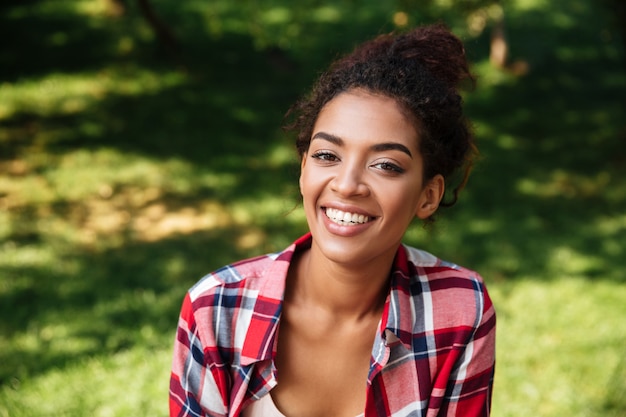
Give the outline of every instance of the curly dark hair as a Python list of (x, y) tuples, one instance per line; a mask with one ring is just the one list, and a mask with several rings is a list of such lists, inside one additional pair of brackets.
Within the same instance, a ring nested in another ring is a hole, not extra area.
[(475, 80), (469, 70), (462, 42), (441, 23), (417, 28), (402, 34), (385, 34), (358, 46), (353, 52), (334, 62), (326, 72), (321, 75), (309, 96), (296, 103), (286, 115), (293, 121), (284, 128), (297, 132), (296, 146), (301, 158), (308, 149), (315, 123), (322, 108), (338, 94), (354, 89), (361, 89), (395, 99), (415, 126), (417, 130), (424, 162), (424, 177), (428, 180), (438, 174), (442, 175), (447, 183), (456, 178), (457, 182), (448, 201), (442, 201), (440, 205), (446, 207), (456, 204), (459, 191), (464, 187), (477, 152), (468, 120), (464, 117), (459, 89), (462, 82), (469, 81), (473, 88)]

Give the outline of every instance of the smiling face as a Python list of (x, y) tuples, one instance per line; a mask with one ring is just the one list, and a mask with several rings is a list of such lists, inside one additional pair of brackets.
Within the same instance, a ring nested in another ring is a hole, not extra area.
[(415, 216), (425, 219), (436, 211), (444, 190), (443, 177), (436, 176), (428, 181), (424, 181), (422, 156), (419, 151), (419, 138), (416, 130), (393, 99), (361, 90), (350, 90), (339, 95), (325, 105), (316, 121), (309, 147), (302, 159), (300, 185), (306, 217), (313, 239), (312, 250), (319, 251), (327, 260), (346, 265), (363, 265), (369, 262), (391, 262), (406, 230)]

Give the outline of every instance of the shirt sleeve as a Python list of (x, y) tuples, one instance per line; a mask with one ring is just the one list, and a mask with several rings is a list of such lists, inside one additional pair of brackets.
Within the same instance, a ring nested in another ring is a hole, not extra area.
[[(198, 325), (195, 310), (189, 294), (187, 294), (182, 305), (174, 346), (172, 368), (170, 382), (169, 401), (170, 417), (223, 417), (227, 416), (228, 377), (216, 346), (215, 337), (211, 335), (210, 326), (211, 321), (206, 318)], [(202, 311), (206, 315), (207, 306)]]
[(495, 310), (484, 285), (481, 281), (479, 294), (483, 304), (478, 306), (477, 325), (468, 342), (460, 353), (448, 380), (444, 398), (438, 416), (455, 417), (486, 417), (490, 415), (491, 403), (495, 366)]

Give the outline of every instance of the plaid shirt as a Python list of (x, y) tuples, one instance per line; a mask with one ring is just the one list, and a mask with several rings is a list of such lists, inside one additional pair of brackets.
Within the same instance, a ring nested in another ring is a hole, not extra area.
[[(398, 250), (390, 277), (391, 285), (373, 347), (367, 386), (365, 417), (386, 416), (400, 417), (417, 416), (489, 416), (495, 361), (495, 313), (481, 277), (474, 272), (440, 260), (429, 253), (402, 245)], [(188, 292), (183, 302), (176, 338), (170, 386), (170, 417), (204, 416), (238, 416), (247, 405), (265, 395), (276, 385), (276, 370), (273, 364), (286, 276), (293, 253), (311, 246), (311, 236), (306, 234), (283, 252), (247, 260), (230, 265), (204, 277)]]

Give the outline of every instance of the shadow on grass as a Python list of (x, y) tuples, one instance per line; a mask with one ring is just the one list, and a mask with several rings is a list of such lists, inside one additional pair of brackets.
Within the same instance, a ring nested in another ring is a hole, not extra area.
[(69, 2), (59, 2), (55, 3), (39, 0), (30, 0), (22, 2), (11, 1), (3, 2), (0, 30), (0, 77), (5, 82), (15, 82), (25, 78), (34, 78), (51, 73), (96, 70), (113, 61), (122, 61), (126, 58), (118, 51), (120, 36), (125, 35), (138, 38), (137, 27), (130, 22), (119, 19), (103, 20), (90, 19), (76, 14), (76, 6)]

